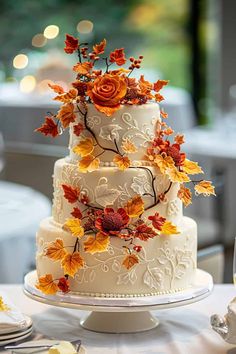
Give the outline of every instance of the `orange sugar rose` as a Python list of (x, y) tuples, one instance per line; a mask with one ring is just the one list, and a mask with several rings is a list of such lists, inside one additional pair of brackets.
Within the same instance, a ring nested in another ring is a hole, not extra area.
[(88, 91), (89, 96), (98, 110), (110, 117), (116, 110), (120, 108), (121, 99), (122, 100), (126, 94), (127, 90), (127, 84), (125, 78), (118, 75), (104, 74), (103, 76), (96, 78), (93, 84)]

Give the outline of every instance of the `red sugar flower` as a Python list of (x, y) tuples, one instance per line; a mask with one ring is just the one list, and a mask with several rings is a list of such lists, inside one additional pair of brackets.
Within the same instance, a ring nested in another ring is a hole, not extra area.
[(129, 217), (126, 212), (124, 208), (120, 208), (116, 211), (115, 212), (113, 208), (105, 208), (104, 210), (104, 214), (103, 216), (96, 219), (95, 224), (96, 228), (100, 230), (104, 233), (106, 234), (115, 235), (119, 234), (122, 229), (127, 225), (129, 221)]

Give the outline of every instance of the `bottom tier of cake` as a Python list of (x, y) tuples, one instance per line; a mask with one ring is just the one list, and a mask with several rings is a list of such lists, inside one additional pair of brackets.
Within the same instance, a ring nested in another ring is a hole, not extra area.
[[(163, 236), (158, 236), (145, 242), (139, 242), (142, 246), (142, 250), (138, 255), (140, 261), (128, 270), (122, 264), (126, 251), (123, 247), (125, 241), (114, 236), (111, 239), (108, 251), (100, 253), (91, 254), (87, 253), (81, 248), (81, 255), (85, 261), (85, 265), (73, 278), (69, 278), (71, 291), (79, 294), (88, 296), (119, 297), (144, 296), (176, 292), (188, 288), (194, 280), (196, 267), (197, 247), (197, 226), (194, 220), (184, 216), (182, 223), (178, 226), (181, 231), (179, 235)], [(37, 234), (37, 249), (36, 260), (37, 272), (39, 277), (47, 274), (52, 274), (54, 279), (60, 278), (64, 274), (59, 261), (54, 261), (45, 256), (45, 247), (51, 242), (58, 238), (62, 239), (70, 252), (75, 239), (72, 235), (62, 229), (62, 225), (57, 223), (51, 218), (46, 218), (41, 222), (39, 230)]]

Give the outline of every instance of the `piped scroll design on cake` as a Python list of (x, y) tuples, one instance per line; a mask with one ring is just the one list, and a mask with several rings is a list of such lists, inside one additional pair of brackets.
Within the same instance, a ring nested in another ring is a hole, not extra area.
[[(123, 113), (121, 118), (123, 121), (127, 126), (127, 131), (123, 134), (123, 139), (129, 138), (135, 145), (145, 147), (147, 148), (148, 144), (152, 141), (154, 137), (153, 130), (151, 130), (149, 125), (147, 124), (143, 124), (140, 128), (136, 119), (134, 119), (130, 113)], [(156, 119), (154, 118), (157, 122), (157, 117)]]

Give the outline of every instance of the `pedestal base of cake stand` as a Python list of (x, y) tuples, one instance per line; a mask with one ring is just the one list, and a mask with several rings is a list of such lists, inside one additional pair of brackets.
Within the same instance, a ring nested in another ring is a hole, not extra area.
[(132, 333), (150, 330), (156, 327), (159, 323), (158, 319), (149, 312), (153, 310), (164, 309), (182, 306), (199, 301), (210, 295), (213, 287), (213, 283), (211, 275), (197, 268), (196, 273), (195, 280), (192, 286), (185, 290), (178, 292), (167, 294), (149, 296), (127, 297), (97, 297), (81, 295), (74, 293), (63, 294), (59, 293), (55, 295), (46, 295), (40, 292), (35, 286), (37, 279), (37, 275), (36, 271), (32, 271), (25, 276), (24, 287), (24, 293), (30, 298), (40, 302), (55, 306), (83, 310), (92, 311), (87, 317), (80, 322), (81, 326), (86, 329), (92, 331), (110, 333)]
[(159, 320), (155, 317), (149, 311), (135, 312), (96, 312), (92, 311), (88, 316), (88, 317), (81, 321), (80, 324), (82, 327), (88, 330), (97, 332), (114, 333), (132, 333), (146, 331), (154, 328), (158, 326)]

